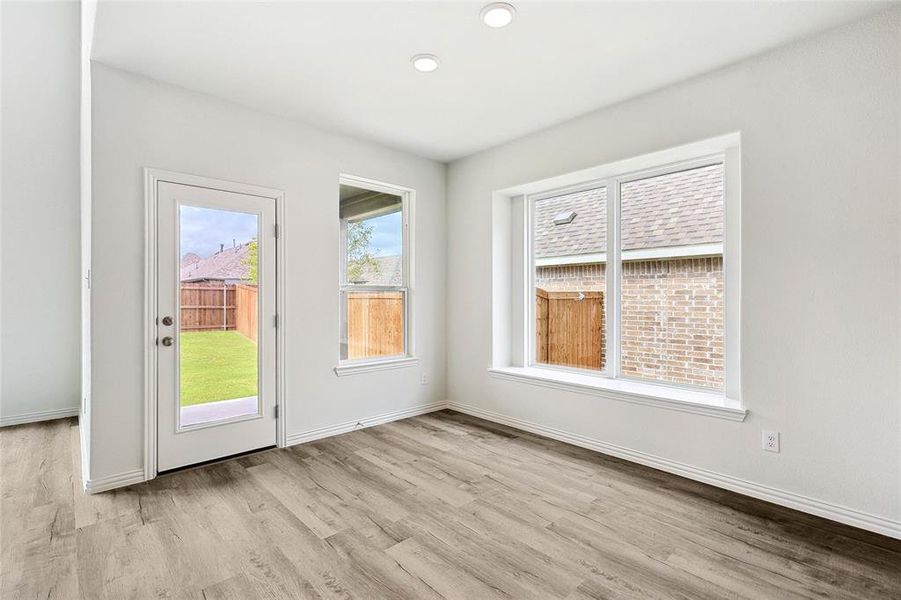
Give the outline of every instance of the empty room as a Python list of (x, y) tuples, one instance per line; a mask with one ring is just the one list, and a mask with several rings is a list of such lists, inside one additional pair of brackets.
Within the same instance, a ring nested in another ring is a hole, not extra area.
[(901, 1), (238, 1), (0, 0), (0, 597), (4, 600), (282, 600), (901, 599)]

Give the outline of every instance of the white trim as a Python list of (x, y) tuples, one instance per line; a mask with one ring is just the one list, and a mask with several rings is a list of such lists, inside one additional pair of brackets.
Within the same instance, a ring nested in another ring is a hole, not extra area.
[[(157, 360), (156, 341), (157, 331), (156, 320), (158, 312), (157, 305), (157, 208), (158, 200), (156, 191), (158, 181), (165, 176), (165, 172), (144, 168), (145, 186), (145, 238), (144, 259), (145, 263), (144, 276), (144, 406), (144, 438), (143, 475), (145, 480), (150, 480), (157, 476)], [(90, 480), (86, 480), (85, 485), (86, 492)]]
[(355, 362), (348, 362), (340, 364), (334, 367), (334, 371), (337, 376), (345, 376), (378, 371), (395, 369), (416, 366), (419, 362), (419, 358), (402, 356), (394, 358), (375, 361)]
[[(620, 211), (621, 207), (620, 198), (621, 194), (620, 183), (614, 180), (606, 183), (607, 192), (606, 196), (607, 204), (606, 209), (608, 245), (611, 263), (605, 269), (605, 288), (604, 307), (606, 335), (606, 356), (603, 368), (606, 375), (617, 379), (621, 374), (621, 306), (622, 302), (621, 219)], [(533, 324), (529, 323), (526, 328), (531, 328)]]
[(512, 367), (488, 369), (490, 377), (567, 391), (591, 395), (614, 400), (719, 418), (734, 421), (744, 421), (748, 413), (746, 409), (741, 408), (738, 402), (726, 398), (720, 394), (709, 392), (624, 379), (614, 379), (597, 375), (590, 375), (568, 369), (532, 367), (528, 368)]
[(87, 436), (84, 420), (80, 417), (79, 419), (80, 449), (80, 470), (82, 489), (86, 489), (87, 484), (90, 478), (90, 450), (88, 444), (90, 440), (86, 440)]
[(79, 416), (80, 410), (79, 406), (69, 408), (30, 412), (11, 416), (7, 415), (0, 416), (0, 427), (4, 427), (63, 418), (75, 417)]
[(446, 401), (440, 401), (360, 419), (291, 434), (288, 437), (288, 446), (299, 444), (330, 437), (352, 431), (357, 429), (366, 428), (414, 416), (420, 415), (445, 409), (449, 406)]
[(741, 494), (887, 536), (901, 539), (901, 522), (817, 499), (683, 463), (572, 433), (468, 405), (450, 401), (448, 408), (456, 411), (599, 452)]
[(143, 469), (136, 469), (131, 471), (96, 479), (86, 479), (84, 482), (84, 491), (89, 494), (93, 494), (144, 482), (145, 480), (145, 473)]
[(741, 386), (741, 240), (741, 146), (737, 143), (725, 149), (724, 166), (724, 243), (723, 258), (724, 290), (723, 300), (724, 306), (724, 389), (726, 395), (742, 403)]
[(502, 189), (494, 193), (509, 197), (524, 194), (538, 199), (603, 186), (606, 179), (628, 173), (630, 180), (633, 175), (637, 178), (647, 177), (649, 173), (662, 174), (660, 167), (679, 165), (675, 170), (681, 170), (689, 162), (699, 167), (712, 155), (721, 155), (724, 149), (740, 145), (740, 132), (735, 132), (700, 141), (683, 145), (569, 173)]
[[(718, 243), (663, 247), (642, 249), (625, 250), (621, 252), (622, 261), (649, 260), (722, 255), (723, 251), (723, 244)], [(535, 267), (607, 263), (607, 253), (603, 252), (593, 253), (539, 258), (535, 258)]]
[(287, 334), (286, 323), (288, 318), (287, 299), (287, 267), (288, 255), (286, 247), (285, 206), (285, 195), (283, 191), (274, 190), (276, 206), (276, 223), (278, 234), (275, 241), (276, 251), (276, 317), (277, 321), (275, 330), (276, 340), (276, 404), (277, 408), (276, 431), (276, 445), (281, 448), (286, 446), (287, 435), (288, 405), (286, 396), (287, 384)]
[[(284, 331), (287, 309), (285, 292), (286, 284), (286, 262), (284, 215), (285, 196), (282, 190), (219, 179), (144, 167), (145, 189), (144, 320), (144, 450), (142, 480), (151, 480), (157, 476), (157, 349), (156, 345), (157, 289), (157, 234), (156, 227), (158, 198), (156, 193), (158, 183), (165, 182), (273, 199), (276, 204), (275, 208), (278, 231), (276, 242), (276, 312), (279, 325), (276, 329), (276, 403), (278, 414), (276, 421), (276, 445), (283, 448), (286, 444), (286, 337)], [(105, 481), (120, 476), (110, 476), (99, 481)], [(85, 490), (90, 480), (86, 479)]]

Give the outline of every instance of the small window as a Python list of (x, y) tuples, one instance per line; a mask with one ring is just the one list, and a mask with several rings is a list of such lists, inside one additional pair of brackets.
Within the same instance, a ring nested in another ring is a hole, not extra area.
[(340, 187), (340, 205), (339, 212), (341, 245), (340, 268), (340, 358), (343, 362), (406, 356), (408, 352), (408, 305), (407, 196), (402, 190), (397, 193), (342, 183)]

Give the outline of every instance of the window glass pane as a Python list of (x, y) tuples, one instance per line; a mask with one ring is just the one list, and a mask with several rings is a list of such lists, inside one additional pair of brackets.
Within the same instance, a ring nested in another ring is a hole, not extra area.
[(535, 335), (534, 361), (539, 364), (556, 365), (603, 371), (606, 362), (605, 315), (605, 279), (607, 227), (606, 206), (606, 187), (599, 188), (534, 201), (533, 211), (533, 246), (535, 269)]
[(180, 426), (187, 427), (259, 413), (258, 372), (257, 266), (259, 231), (259, 215), (234, 211), (182, 205), (180, 209), (179, 237), (180, 249), (179, 321), (178, 325)]
[(721, 390), (723, 386), (723, 262), (722, 258), (724, 189), (722, 164), (718, 164), (621, 184), (622, 278), (621, 373), (625, 376)]
[(341, 295), (341, 360), (348, 360), (405, 355), (405, 308), (406, 296), (403, 213), (403, 200), (401, 196), (341, 185), (340, 190), (340, 214), (343, 245), (342, 270), (343, 289)]
[(399, 356), (405, 354), (404, 337), (405, 291), (380, 291), (353, 290), (341, 292), (342, 323), (341, 358), (345, 360)]
[(349, 186), (341, 186), (341, 213), (345, 258), (345, 283), (351, 285), (384, 286), (403, 286), (403, 246), (402, 197), (394, 195), (369, 191)]

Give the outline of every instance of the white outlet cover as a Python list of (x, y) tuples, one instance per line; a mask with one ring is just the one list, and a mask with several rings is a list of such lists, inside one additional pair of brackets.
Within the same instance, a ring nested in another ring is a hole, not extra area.
[(780, 452), (780, 436), (779, 432), (763, 430), (762, 435), (762, 448), (766, 451), (778, 453)]

